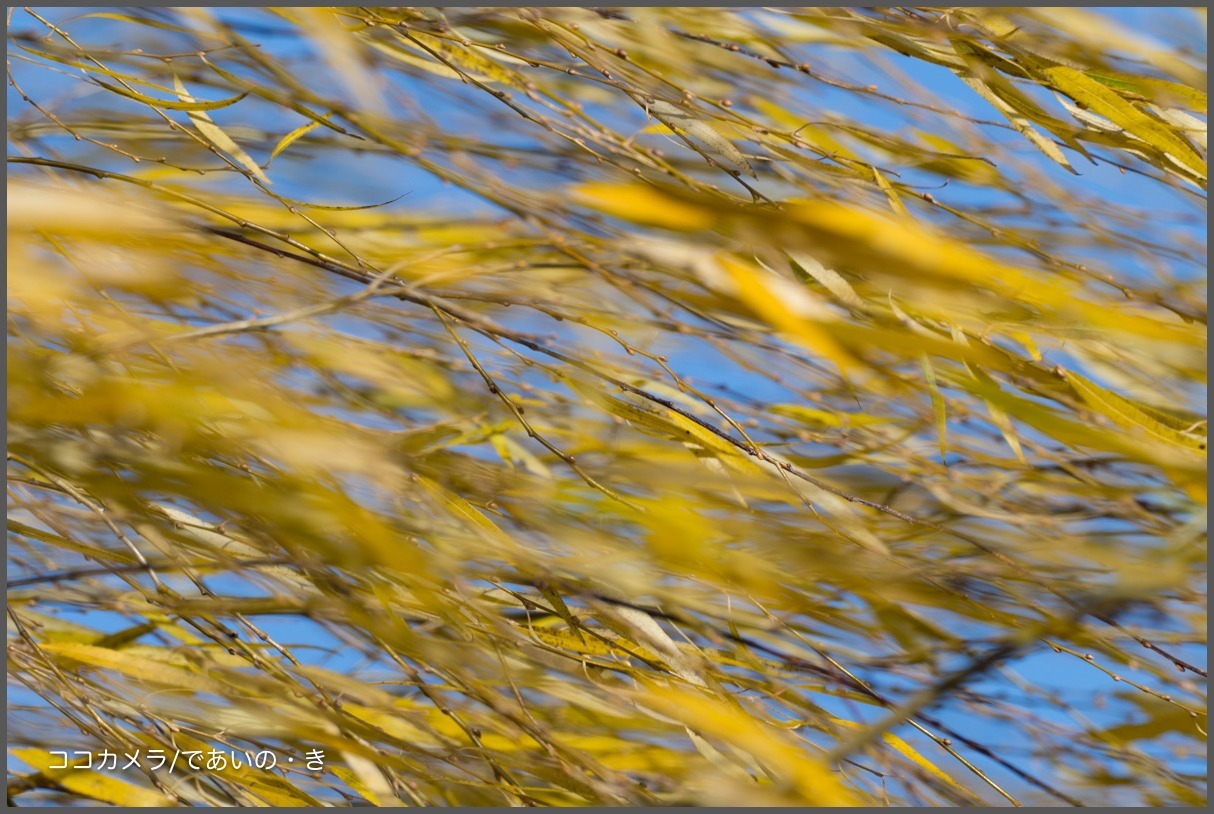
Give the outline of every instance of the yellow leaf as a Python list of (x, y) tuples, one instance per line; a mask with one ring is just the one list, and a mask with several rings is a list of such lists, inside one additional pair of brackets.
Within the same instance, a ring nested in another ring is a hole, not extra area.
[(574, 196), (580, 203), (590, 206), (613, 216), (635, 223), (685, 231), (693, 231), (709, 227), (714, 223), (715, 217), (711, 210), (691, 203), (684, 203), (652, 187), (635, 184), (615, 184), (594, 183), (581, 186), (574, 191)]
[[(772, 275), (762, 275), (754, 268), (723, 255), (719, 262), (734, 284), (732, 292), (757, 315), (779, 331), (789, 334), (810, 349), (835, 363), (845, 375), (861, 363), (831, 337), (828, 331), (806, 317), (808, 311), (816, 310), (806, 290), (800, 287), (781, 290), (779, 295), (774, 290), (779, 282), (788, 282)], [(790, 308), (789, 304), (799, 306), (797, 314)]]
[(892, 418), (866, 414), (824, 410), (795, 404), (771, 404), (767, 409), (772, 413), (786, 416), (815, 429), (860, 427), (890, 423)]
[[(1007, 414), (998, 406), (990, 400), (985, 401), (993, 422), (998, 428), (1019, 462), (1023, 464), (1027, 462), (1014, 428)], [(1000, 387), (987, 373), (977, 366), (966, 363), (967, 368), (975, 379), (982, 382), (985, 387), (994, 391), (999, 391)], [(966, 344), (964, 336), (954, 329), (954, 334), (962, 344)]]
[(529, 628), (523, 632), (543, 643), (552, 647), (589, 655), (609, 656), (618, 653), (615, 649), (600, 639), (593, 636), (583, 635), (567, 630)]
[(671, 421), (682, 430), (686, 444), (688, 437), (691, 442), (716, 456), (723, 458), (728, 463), (741, 471), (752, 472), (756, 471), (756, 467), (744, 457), (744, 453), (732, 444), (696, 422), (678, 413), (670, 412), (669, 416)]
[[(244, 763), (239, 769), (230, 764), (222, 771), (225, 779), (237, 781), (245, 793), (260, 798), (259, 803), (277, 807), (319, 807), (320, 803), (309, 795), (299, 790), (287, 779), (276, 774)], [(213, 749), (214, 745), (179, 731), (172, 734), (172, 740), (175, 747), (183, 752), (190, 751), (199, 751), (205, 754)]]
[(911, 217), (892, 186), (882, 173), (876, 167), (872, 167), (872, 171), (879, 188), (883, 191), (890, 203), (891, 207), (895, 213), (903, 217)]
[(400, 710), (383, 710), (344, 700), (342, 709), (348, 714), (380, 730), (389, 737), (423, 748), (436, 748), (449, 746), (450, 742), (434, 733), (416, 725), (411, 721), (411, 717)]
[(1024, 116), (1020, 115), (1010, 103), (979, 78), (959, 73), (960, 78), (983, 98), (1003, 114), (1016, 129), (1045, 155), (1074, 174), (1078, 174), (1055, 143), (1051, 140), (1041, 135)]
[(700, 733), (717, 739), (736, 749), (749, 753), (779, 779), (791, 785), (807, 805), (830, 806), (856, 805), (859, 801), (822, 762), (791, 741), (781, 732), (746, 713), (736, 702), (727, 701), (704, 694), (660, 685), (651, 681), (642, 681), (643, 691), (629, 693), (639, 705), (680, 722)]
[(947, 420), (946, 405), (938, 385), (933, 367), (929, 357), (926, 353), (921, 353), (920, 357), (931, 399), (938, 437), (941, 458), (941, 462), (947, 464)]
[[(124, 197), (119, 197), (112, 191), (103, 191), (82, 187), (50, 186), (10, 177), (7, 188), (8, 208), (6, 227), (11, 239), (21, 232), (45, 232), (114, 241), (114, 213), (116, 204), (122, 208), (122, 236), (151, 240), (181, 231), (171, 219), (146, 206), (138, 206)], [(25, 264), (12, 264), (10, 256), (10, 274), (33, 274), (33, 270), (24, 268)], [(36, 274), (38, 284), (47, 285), (47, 274)], [(89, 273), (90, 279), (96, 279), (94, 273)], [(141, 267), (141, 273), (146, 273), (146, 267)]]
[(207, 102), (194, 100), (190, 97), (186, 96), (180, 101), (175, 102), (158, 99), (115, 85), (94, 79), (96, 83), (111, 92), (143, 103), (155, 108), (186, 111), (193, 113), (224, 108), (232, 105), (240, 101), (247, 96), (247, 91), (226, 99)]
[[(204, 110), (196, 110), (188, 113), (189, 118), (193, 121), (200, 134), (216, 148), (230, 156), (263, 184), (268, 185), (272, 183), (256, 162), (219, 127), (211, 120)], [(196, 101), (188, 93), (184, 85), (174, 73), (174, 86), (179, 97), (183, 102), (192, 103)]]
[[(961, 788), (960, 784), (930, 761), (925, 758), (905, 741), (892, 733), (887, 732), (882, 735), (883, 740), (918, 766), (934, 776), (944, 781), (955, 788)], [(850, 729), (863, 729), (862, 724), (837, 718), (832, 719)]]
[(1076, 373), (1059, 369), (1062, 376), (1086, 405), (1126, 429), (1142, 431), (1154, 439), (1190, 450), (1205, 452), (1207, 439), (1193, 431), (1179, 430), (1160, 419), (1167, 418), (1157, 411), (1142, 407), (1119, 395), (1100, 386)]
[(466, 500), (453, 492), (446, 490), (436, 482), (422, 476), (417, 476), (418, 481), (428, 491), (435, 495), (445, 504), (452, 515), (464, 521), (466, 526), (480, 533), (502, 551), (517, 549), (515, 542), (495, 524)]
[[(890, 276), (916, 281), (963, 281), (979, 289), (992, 290), (1007, 301), (1024, 303), (1048, 312), (1053, 319), (1084, 323), (1092, 327), (1189, 345), (1205, 338), (1196, 329), (1122, 309), (1115, 309), (1085, 300), (1078, 291), (1061, 278), (1045, 276), (1024, 268), (1006, 264), (912, 222), (888, 218), (874, 212), (823, 201), (790, 204), (785, 211), (799, 229), (778, 232), (782, 240), (806, 244), (827, 263), (862, 267), (871, 277)], [(782, 227), (774, 217), (766, 218), (769, 230)], [(831, 330), (845, 332), (849, 323), (841, 322)]]
[(554, 479), (550, 469), (538, 457), (508, 434), (501, 433), (491, 436), (489, 440), (505, 463), (513, 467), (516, 461), (522, 464), (523, 468), (533, 474), (548, 480)]
[(658, 100), (649, 106), (650, 112), (673, 131), (694, 141), (703, 142), (711, 152), (723, 157), (750, 176), (755, 177), (753, 170), (741, 152), (731, 141), (717, 132), (709, 122), (696, 118), (690, 111), (663, 101)]
[(1176, 100), (1201, 113), (1207, 112), (1207, 94), (1200, 90), (1178, 83), (1146, 76), (1139, 76), (1102, 69), (1098, 71), (1090, 70), (1085, 72), (1088, 77), (1117, 91), (1128, 92), (1158, 103), (1165, 103)]
[(432, 59), (439, 59), (441, 64), (454, 66), (456, 75), (461, 77), (465, 75), (478, 81), (508, 84), (517, 87), (523, 87), (521, 80), (511, 71), (503, 67), (487, 54), (483, 53), (471, 46), (464, 46), (438, 36), (411, 29), (406, 38), (410, 45), (420, 50)]
[[(137, 786), (116, 777), (89, 769), (86, 762), (80, 760), (68, 762), (66, 756), (34, 748), (19, 748), (12, 750), (11, 754), (37, 770), (40, 774), (65, 789), (82, 797), (120, 807), (163, 807), (178, 806), (177, 802), (156, 790)], [(69, 764), (63, 768), (56, 768), (65, 763)]]
[(46, 643), (41, 646), (42, 650), (57, 656), (115, 672), (143, 681), (199, 692), (226, 695), (229, 691), (226, 685), (209, 677), (198, 671), (173, 666), (158, 660), (136, 656), (125, 650), (121, 652), (102, 647), (67, 642), (61, 643)]
[[(320, 122), (314, 120), (308, 122), (285, 135), (278, 143), (272, 151), (270, 157), (271, 162), (276, 157), (295, 141), (320, 126)], [(332, 114), (326, 114), (326, 118)]]
[[(451, 79), (461, 79), (460, 73), (442, 62), (438, 62), (428, 56), (424, 57), (408, 52), (392, 43), (381, 41), (377, 39), (368, 39), (367, 44), (371, 47), (402, 63), (412, 66), (436, 75)], [(476, 75), (469, 75), (469, 77), (480, 81), (488, 81), (488, 77)]]
[[(355, 35), (346, 26), (339, 13), (323, 8), (297, 8), (292, 11), (291, 15), (313, 44), (318, 55), (326, 64), (326, 74), (340, 84), (349, 103), (354, 101), (362, 111), (372, 113), (385, 110), (386, 104), (379, 90), (380, 84), (377, 77), (367, 68), (364, 56), (360, 51), (365, 39)], [(356, 25), (351, 28), (357, 32), (361, 27)]]
[(1172, 127), (1150, 116), (1107, 86), (1091, 78), (1082, 72), (1066, 66), (1038, 66), (1037, 72), (1062, 92), (1093, 112), (1106, 118), (1165, 154), (1169, 154), (1202, 177), (1206, 178), (1206, 163), (1183, 138), (1177, 135)]
[(827, 268), (814, 257), (802, 252), (790, 252), (788, 254), (792, 268), (795, 274), (816, 280), (840, 301), (852, 308), (864, 309), (864, 302), (845, 278), (836, 271)]
[(28, 526), (15, 520), (7, 519), (9, 532), (45, 542), (56, 547), (84, 555), (98, 561), (109, 561), (128, 565), (137, 562), (136, 558), (127, 551), (115, 549), (107, 549), (82, 543)]

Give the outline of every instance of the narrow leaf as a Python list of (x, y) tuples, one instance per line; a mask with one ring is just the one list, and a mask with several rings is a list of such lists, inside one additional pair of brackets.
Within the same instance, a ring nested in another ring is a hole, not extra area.
[[(256, 162), (219, 127), (215, 124), (204, 111), (195, 111), (188, 114), (200, 133), (216, 148), (228, 154), (263, 184), (270, 185), (271, 181)], [(194, 102), (193, 98), (188, 93), (178, 77), (174, 74), (174, 86), (180, 98), (185, 102)]]
[(947, 420), (946, 405), (939, 388), (934, 369), (927, 354), (923, 353), (920, 357), (926, 381), (928, 386), (934, 413), (941, 458), (941, 462), (947, 466)]
[[(316, 121), (310, 121), (286, 134), (276, 145), (272, 151), (267, 165), (277, 156), (298, 139), (320, 126), (320, 122)], [(326, 114), (326, 118), (332, 114)]]
[(1153, 439), (1194, 451), (1206, 451), (1206, 438), (1193, 432), (1181, 431), (1161, 421), (1158, 411), (1148, 411), (1127, 399), (1094, 383), (1077, 373), (1059, 369), (1060, 374), (1087, 406), (1124, 428), (1142, 432)]
[(183, 99), (176, 102), (158, 99), (93, 78), (94, 82), (109, 91), (114, 93), (143, 103), (155, 108), (186, 111), (194, 113), (225, 108), (237, 103), (246, 97), (249, 93), (245, 92), (226, 99), (208, 102), (195, 100), (179, 91)]

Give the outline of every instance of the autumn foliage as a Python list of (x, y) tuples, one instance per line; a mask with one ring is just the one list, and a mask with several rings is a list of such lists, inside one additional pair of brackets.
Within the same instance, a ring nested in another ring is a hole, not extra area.
[[(1206, 129), (1205, 10), (1173, 9), (1167, 42), (1103, 14), (1075, 9), (371, 8), (148, 9), (80, 13), (9, 9), (8, 239), (9, 797), (14, 804), (213, 805), (1201, 805), (1205, 803)], [(276, 753), (278, 767), (106, 765), (81, 761), (104, 752)]]

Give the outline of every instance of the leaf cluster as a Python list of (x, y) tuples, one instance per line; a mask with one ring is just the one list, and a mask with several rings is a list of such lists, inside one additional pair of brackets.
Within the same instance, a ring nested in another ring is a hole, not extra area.
[[(732, 805), (1201, 804), (1204, 737), (1205, 500), (1205, 62), (1078, 9), (365, 8), (106, 10), (59, 22), (48, 12), (10, 10), (10, 84), (27, 107), (9, 121), (8, 389), (10, 762), (9, 799), (121, 805)], [(55, 765), (59, 750), (324, 751), (324, 769), (106, 772)], [(1115, 188), (1132, 177), (1142, 201)]]

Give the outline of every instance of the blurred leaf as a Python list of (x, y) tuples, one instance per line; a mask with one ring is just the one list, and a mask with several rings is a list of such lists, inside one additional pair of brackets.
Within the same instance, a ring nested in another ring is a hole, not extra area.
[[(1194, 11), (1121, 12), (1057, 8), (800, 7), (141, 9), (87, 13), (24, 7), (10, 19), (8, 409), (10, 754), (147, 749), (279, 755), (275, 770), (246, 764), (182, 776), (15, 768), (8, 784), (13, 805), (178, 803), (189, 806), (1043, 805), (1196, 805), (1204, 802), (1206, 567), (1205, 53)], [(272, 192), (258, 150), (282, 172)]]
[(1094, 383), (1075, 372), (1060, 370), (1060, 374), (1073, 388), (1082, 401), (1094, 410), (1127, 429), (1144, 431), (1153, 438), (1190, 450), (1205, 451), (1206, 445), (1204, 432), (1199, 435), (1197, 431), (1204, 428), (1204, 421), (1196, 424), (1184, 425), (1182, 421), (1147, 407), (1138, 405)]
[(66, 755), (31, 748), (13, 749), (11, 754), (33, 767), (42, 775), (65, 789), (86, 799), (121, 807), (170, 807), (178, 804), (174, 799), (159, 792), (134, 785), (118, 778), (103, 774), (88, 767), (91, 758), (71, 762), (64, 768), (56, 768), (66, 761)]

